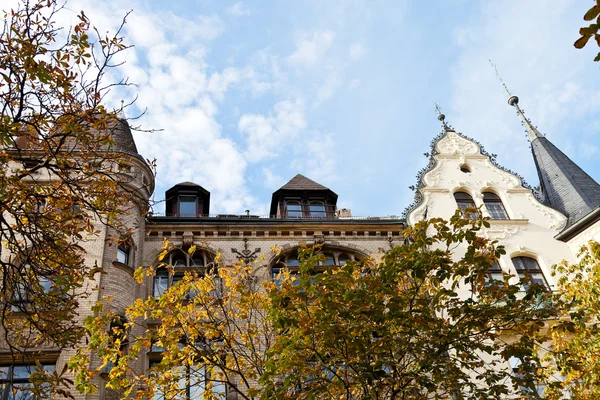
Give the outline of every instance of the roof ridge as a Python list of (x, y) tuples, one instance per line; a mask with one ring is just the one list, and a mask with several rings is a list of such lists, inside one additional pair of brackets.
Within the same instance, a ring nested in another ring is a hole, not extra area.
[(293, 177), (293, 178), (280, 188), (280, 190), (328, 190), (330, 189), (314, 181), (299, 173)]

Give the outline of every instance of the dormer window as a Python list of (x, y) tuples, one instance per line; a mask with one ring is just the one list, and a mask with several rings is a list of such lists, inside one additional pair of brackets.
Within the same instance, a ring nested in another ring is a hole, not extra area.
[(312, 200), (314, 201), (310, 201), (309, 206), (309, 210), (311, 218), (312, 217), (319, 217), (323, 218), (326, 217), (326, 210), (324, 202), (322, 201)]
[(302, 206), (300, 202), (301, 201), (293, 200), (290, 200), (286, 201), (286, 216), (289, 218), (299, 218), (303, 217)]
[(299, 174), (298, 174), (273, 194), (270, 210), (270, 216), (278, 218), (336, 218), (336, 212), (337, 194), (325, 187)]
[(166, 193), (166, 214), (170, 217), (177, 217), (190, 218), (210, 215), (209, 214), (210, 193), (200, 186), (191, 182), (182, 182), (169, 189)]
[[(326, 203), (322, 200), (295, 200), (285, 200), (285, 217), (290, 218), (327, 218), (328, 216)], [(332, 209), (330, 215), (334, 215), (334, 209)]]
[(197, 198), (194, 196), (179, 196), (179, 216), (184, 216), (182, 217), (189, 216), (197, 216)]

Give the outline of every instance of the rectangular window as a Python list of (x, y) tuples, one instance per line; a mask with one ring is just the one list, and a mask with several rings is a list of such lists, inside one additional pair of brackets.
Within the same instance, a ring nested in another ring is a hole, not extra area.
[[(207, 374), (204, 366), (186, 366), (177, 368), (177, 373), (179, 380), (178, 388), (181, 392), (177, 395), (169, 398), (185, 400), (200, 400), (206, 398), (206, 391), (210, 389), (213, 399), (220, 399), (225, 400), (227, 395), (226, 384), (220, 381), (211, 381), (211, 377)], [(161, 391), (157, 391), (153, 396), (153, 400), (162, 400), (168, 398)], [(160, 361), (153, 361), (150, 365), (151, 366)]]
[(181, 196), (179, 199), (179, 216), (188, 217), (193, 217), (197, 216), (197, 200), (195, 196)]
[[(21, 281), (16, 284), (15, 290), (12, 294), (12, 302), (11, 311), (20, 312), (18, 311), (26, 312), (30, 311), (32, 307), (32, 303), (33, 291), (40, 293), (37, 288), (31, 287), (30, 284)], [(44, 276), (39, 276), (38, 283), (45, 294), (48, 293), (52, 290), (53, 284), (53, 280)], [(1, 396), (0, 400), (2, 400)]]
[[(42, 372), (50, 373), (54, 371), (55, 367), (54, 365), (42, 365), (42, 371), (40, 371), (36, 365), (17, 365), (15, 366), (0, 366), (0, 399), (5, 400), (24, 400), (43, 399), (50, 398), (49, 396), (37, 397), (39, 396), (34, 396), (30, 389), (34, 386), (30, 381), (31, 374)], [(45, 389), (42, 385), (41, 390)]]
[(117, 261), (123, 264), (128, 265), (129, 265), (130, 248), (127, 244), (123, 243), (118, 246), (117, 251)]
[(500, 220), (508, 219), (507, 215), (502, 204), (503, 203), (493, 202), (486, 202), (486, 206), (491, 218), (493, 219)]
[(301, 218), (303, 217), (302, 206), (299, 201), (291, 201), (286, 203), (286, 217), (291, 218)]
[(160, 271), (162, 272), (157, 272), (154, 278), (153, 293), (154, 297), (158, 298), (159, 297), (166, 292), (169, 286), (168, 287), (169, 274), (165, 271)]
[(475, 205), (476, 204), (472, 202), (462, 201), (457, 201), (457, 203), (458, 207), (462, 210), (462, 214), (466, 219), (467, 215), (469, 220), (474, 220), (478, 218), (479, 216), (479, 212)]
[(312, 217), (319, 218), (324, 218), (327, 216), (326, 213), (326, 209), (324, 203), (321, 201), (311, 201), (309, 205), (310, 216)]
[(498, 286), (502, 286), (504, 282), (504, 275), (497, 261), (495, 261), (492, 266), (488, 271), (485, 284), (487, 286), (497, 285)]
[(543, 286), (549, 289), (549, 286), (545, 279), (544, 275), (538, 263), (535, 259), (528, 257), (521, 256), (512, 258), (513, 263), (519, 277), (523, 283), (524, 290), (527, 290), (530, 284), (538, 284)]

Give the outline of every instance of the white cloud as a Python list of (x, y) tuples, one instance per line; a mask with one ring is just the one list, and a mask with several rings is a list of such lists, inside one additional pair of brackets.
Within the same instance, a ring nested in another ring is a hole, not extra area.
[(318, 88), (315, 100), (313, 104), (313, 108), (317, 108), (323, 103), (331, 98), (338, 90), (342, 84), (342, 80), (341, 73), (338, 69), (328, 74), (323, 84)]
[(278, 103), (273, 107), (273, 113), (268, 117), (258, 114), (245, 114), (239, 119), (238, 126), (239, 131), (246, 136), (247, 147), (244, 153), (248, 161), (253, 162), (257, 162), (278, 156), (280, 151), (293, 141), (300, 131), (306, 127), (304, 108), (304, 102), (300, 99), (293, 101), (286, 100)]
[(231, 6), (231, 7), (227, 8), (227, 12), (235, 16), (242, 16), (251, 15), (251, 13), (250, 9), (246, 6), (245, 6), (243, 2), (239, 1)]
[(317, 30), (309, 34), (304, 34), (296, 40), (296, 49), (287, 59), (290, 65), (307, 67), (311, 67), (315, 66), (321, 62), (323, 57), (329, 49), (333, 43), (335, 36), (334, 32), (327, 30)]
[(363, 57), (366, 53), (367, 51), (363, 44), (359, 42), (355, 42), (350, 46), (349, 51), (349, 55), (352, 60), (358, 60)]
[(262, 170), (263, 182), (264, 186), (268, 189), (275, 190), (281, 187), (285, 183), (284, 179), (280, 176), (272, 172), (271, 169), (265, 167)]
[(321, 183), (335, 181), (337, 177), (335, 172), (337, 163), (337, 155), (336, 142), (333, 134), (317, 131), (313, 131), (304, 135), (300, 146), (295, 147), (295, 157), (291, 164), (294, 169), (303, 173), (311, 179)]

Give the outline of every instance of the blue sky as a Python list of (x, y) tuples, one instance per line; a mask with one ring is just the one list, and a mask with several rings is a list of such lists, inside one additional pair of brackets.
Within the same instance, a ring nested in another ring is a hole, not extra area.
[[(114, 92), (109, 100), (117, 104), (138, 94), (137, 108), (128, 110), (129, 117), (146, 108), (147, 112), (139, 122), (146, 129), (163, 129), (154, 133), (135, 133), (139, 151), (146, 157), (158, 159), (156, 200), (162, 200), (167, 188), (186, 179), (198, 183), (211, 192), (211, 213), (242, 213), (246, 208), (257, 214), (267, 214), (271, 193), (299, 172), (339, 193), (338, 205), (351, 208), (354, 215), (399, 215), (412, 200), (415, 175), (425, 164), (430, 141), (440, 130), (433, 104), (438, 103), (455, 129), (480, 141), (505, 166), (520, 173), (534, 186), (538, 181), (524, 132), (488, 59), (492, 59), (529, 118), (550, 139), (596, 179), (600, 181), (600, 64), (593, 62), (595, 42), (578, 51), (573, 46), (583, 15), (592, 1), (545, 0), (443, 1), (374, 0), (236, 1), (102, 1), (77, 0), (66, 5), (73, 10), (83, 9), (100, 31), (114, 29), (125, 12), (132, 9), (124, 34), (128, 43), (134, 44), (119, 72), (140, 85), (130, 93)], [(60, 17), (67, 23), (74, 15)]]

